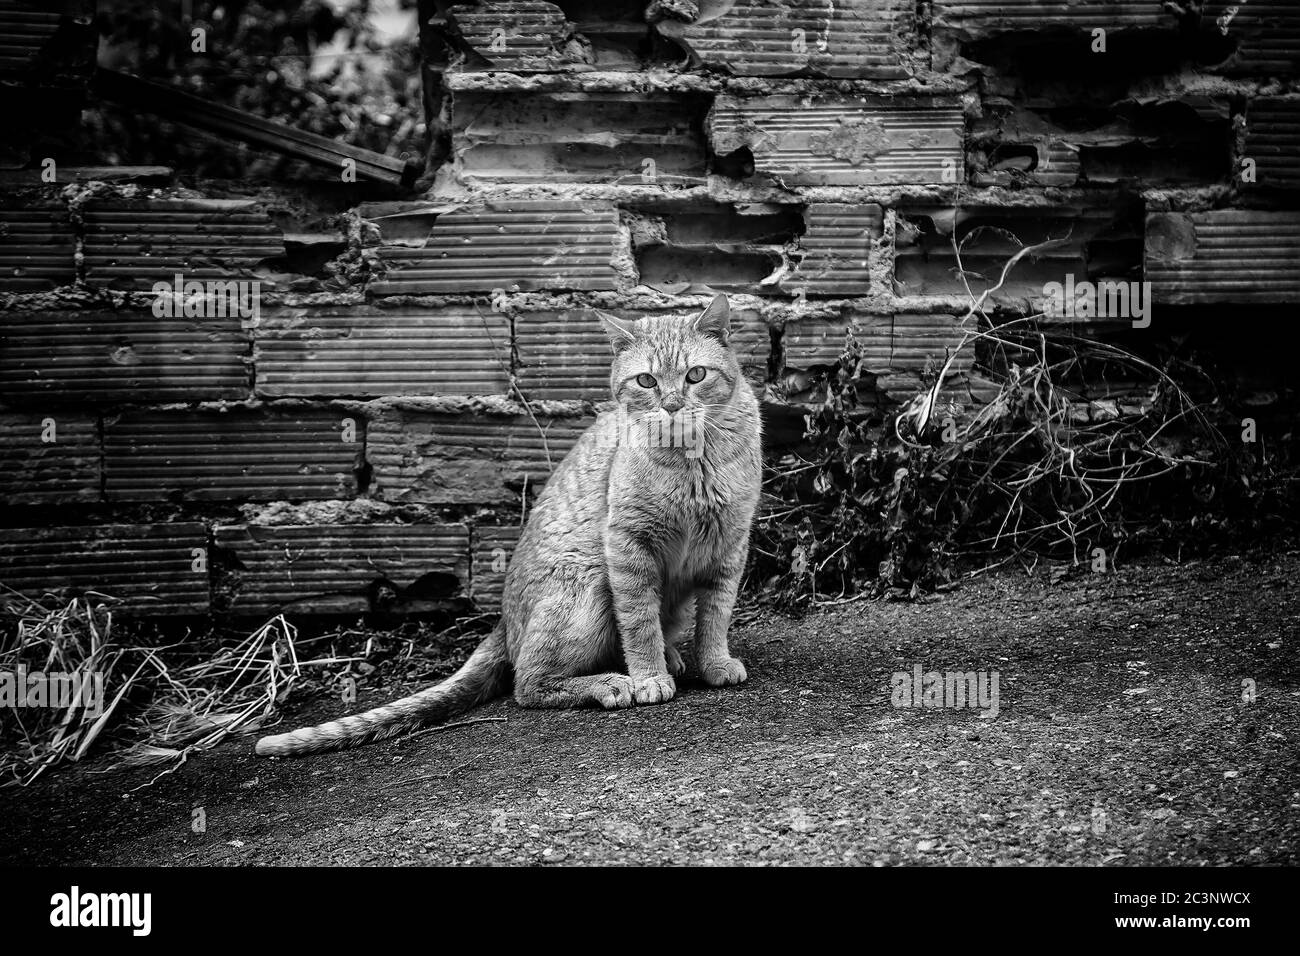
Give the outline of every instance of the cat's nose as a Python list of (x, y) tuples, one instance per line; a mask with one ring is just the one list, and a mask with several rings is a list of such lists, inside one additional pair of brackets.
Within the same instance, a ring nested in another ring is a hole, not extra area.
[(684, 406), (684, 398), (678, 393), (670, 393), (664, 397), (661, 403), (661, 407), (670, 414), (674, 414)]

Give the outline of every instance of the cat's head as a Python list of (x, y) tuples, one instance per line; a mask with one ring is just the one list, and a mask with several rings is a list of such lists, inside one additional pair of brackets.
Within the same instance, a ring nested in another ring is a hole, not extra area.
[(602, 312), (598, 313), (615, 351), (611, 371), (611, 396), (631, 415), (651, 413), (670, 418), (713, 417), (709, 412), (729, 403), (743, 375), (731, 343), (730, 309), (725, 295), (718, 295), (702, 313), (694, 317), (648, 317), (633, 322)]

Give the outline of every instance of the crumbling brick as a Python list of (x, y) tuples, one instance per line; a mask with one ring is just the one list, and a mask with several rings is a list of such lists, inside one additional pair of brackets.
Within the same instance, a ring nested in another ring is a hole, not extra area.
[(1293, 303), (1300, 298), (1300, 211), (1219, 210), (1199, 213), (1155, 213), (1147, 217), (1145, 244), (1145, 278), (1152, 283), (1153, 298), (1160, 304), (1251, 304)]
[(245, 364), (249, 346), (248, 334), (235, 316), (220, 318), (157, 317), (145, 309), (116, 312), (10, 312), (0, 315), (0, 398), (11, 403), (71, 404), (107, 402), (139, 402), (241, 400), (250, 396), (249, 374)]
[(1093, 109), (1021, 109), (987, 114), (972, 130), (967, 172), (970, 182), (980, 185), (1072, 186), (1081, 183), (1185, 184), (1220, 181), (1228, 172), (1229, 105), (1226, 100), (1190, 97)]
[(63, 601), (88, 594), (95, 603), (104, 603), (124, 613), (153, 616), (204, 614), (209, 610), (209, 580), (207, 570), (207, 532), (203, 523), (179, 523), (0, 529), (0, 582), (36, 600), (50, 594)]
[(197, 411), (136, 411), (106, 418), (104, 428), (106, 496), (109, 501), (254, 501), (344, 498), (356, 495), (365, 426), (358, 415), (340, 411), (269, 412), (256, 410)]
[[(1040, 247), (1016, 263), (991, 301), (1028, 307), (1045, 296), (1044, 287), (1051, 282), (1063, 282), (1072, 274), (1077, 282), (1100, 279), (1135, 280), (1140, 272), (1141, 216), (1127, 203), (1108, 209), (1061, 205), (1037, 208), (984, 206), (961, 209), (904, 207), (896, 230), (895, 290), (898, 295), (946, 295), (977, 299), (986, 290), (997, 286), (1009, 261), (1026, 246)], [(953, 244), (954, 230), (961, 249), (961, 273)]]
[(468, 62), (463, 65), (467, 68), (494, 69), (519, 73), (550, 72), (588, 61), (583, 44), (571, 38), (573, 29), (563, 10), (551, 3), (522, 0), (484, 5), (455, 5), (447, 12), (447, 24), (452, 32), (467, 48)]
[(391, 271), (370, 286), (375, 295), (412, 295), (466, 292), (558, 290), (614, 290), (617, 286), (617, 273), (613, 262), (619, 238), (618, 215), (613, 203), (548, 201), (539, 200), (493, 203), (455, 209), (438, 215), (424, 243), (416, 247), (381, 245), (379, 255)]
[[(934, 0), (935, 68), (950, 67), (958, 57), (1008, 70), (1061, 75), (1075, 74), (1090, 64), (1099, 76), (1114, 72), (1137, 75), (1170, 72), (1192, 62), (1205, 70), (1227, 75), (1293, 75), (1300, 67), (1300, 8), (1286, 0), (1160, 2), (1156, 0)], [(1092, 50), (1095, 29), (1106, 32), (1105, 53)]]
[(589, 418), (555, 418), (522, 414), (507, 416), (460, 414), (391, 409), (378, 412), (370, 423), (365, 457), (373, 470), (372, 496), (384, 501), (438, 504), (489, 504), (518, 502), (525, 488), (532, 489), (542, 485), (593, 419)]
[(275, 262), (285, 255), (282, 233), (256, 203), (242, 200), (90, 201), (84, 211), (86, 282), (92, 285), (147, 291), (157, 282), (172, 282), (178, 273), (186, 280), (230, 280), (259, 281), (273, 286)]
[(453, 101), (453, 145), (462, 178), (468, 182), (556, 183), (565, 182), (677, 185), (684, 181), (702, 183), (708, 171), (701, 126), (710, 101), (699, 94), (581, 93), (461, 93)]
[(882, 235), (883, 213), (878, 204), (812, 203), (805, 210), (806, 232), (798, 241), (795, 265), (779, 285), (783, 292), (811, 296), (863, 296), (872, 291), (870, 264), (872, 246)]
[(716, 5), (710, 15), (690, 24), (668, 18), (658, 24), (657, 30), (689, 50), (697, 62), (744, 76), (769, 76), (808, 75), (852, 79), (899, 79), (907, 76), (908, 43), (904, 27), (910, 23), (913, 6), (911, 0), (754, 0)]
[(213, 534), (225, 571), (221, 592), (231, 614), (262, 614), (284, 612), (311, 614), (362, 613), (372, 611), (411, 613), (432, 610), (463, 594), (468, 582), (469, 556), (468, 530), (463, 524), (415, 525), (383, 524), (376, 525), (218, 526)]
[(765, 204), (727, 204), (693, 201), (673, 201), (638, 205), (630, 209), (632, 244), (640, 285), (671, 295), (704, 294), (719, 291), (767, 294), (773, 290), (775, 278), (783, 273), (786, 250), (804, 229), (800, 206)]
[(957, 355), (949, 369), (951, 373), (964, 374), (972, 369), (974, 356), (972, 347), (961, 348), (965, 331), (958, 318), (947, 314), (901, 314), (888, 316), (853, 313), (847, 321), (839, 322), (822, 319), (805, 319), (786, 323), (783, 338), (786, 370), (802, 371), (833, 366), (843, 352), (850, 331), (861, 356), (862, 370), (875, 375), (937, 373), (952, 355)]
[(951, 29), (964, 36), (1060, 29), (1083, 31), (1098, 27), (1110, 30), (1126, 30), (1166, 28), (1176, 25), (1176, 19), (1159, 0), (1024, 0), (932, 0), (935, 29)]
[(775, 96), (748, 99), (719, 95), (709, 116), (709, 131), (713, 152), (722, 157), (746, 148), (752, 154), (756, 173), (789, 185), (953, 184), (962, 181), (964, 121), (958, 103), (951, 98), (898, 95), (894, 96)]
[(262, 396), (373, 397), (407, 395), (504, 395), (510, 390), (511, 330), (508, 317), (487, 307), (464, 309), (377, 308), (372, 306), (327, 306), (283, 309), (264, 317), (256, 332), (257, 393)]
[(1300, 5), (1288, 0), (1206, 0), (1200, 29), (1218, 33), (1231, 43), (1232, 53), (1226, 60), (1213, 66), (1213, 72), (1234, 76), (1254, 75), (1275, 76), (1294, 76), (1300, 72)]
[(58, 204), (41, 202), (25, 203), (16, 199), (9, 199), (0, 204), (0, 292), (44, 291), (71, 284), (76, 278), (75, 257), (76, 241), (67, 207)]
[(81, 415), (65, 415), (57, 413), (25, 413), (21, 414), (0, 414), (0, 500), (9, 505), (51, 504), (74, 502), (94, 502), (100, 500), (101, 474), (97, 419)]
[[(1262, 97), (1249, 102), (1246, 115), (1246, 134), (1243, 158), (1254, 162), (1253, 179), (1243, 178), (1243, 182), (1262, 189), (1279, 190), (1300, 190), (1300, 96), (1285, 97)], [(1238, 171), (1246, 176), (1244, 168)]]

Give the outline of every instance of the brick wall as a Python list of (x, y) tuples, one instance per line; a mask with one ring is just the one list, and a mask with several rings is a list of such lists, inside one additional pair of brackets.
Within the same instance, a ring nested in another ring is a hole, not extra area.
[[(1061, 240), (1021, 265), (991, 301), (1006, 316), (1041, 312), (1046, 283), (1076, 279), (1152, 282), (1156, 311), (1150, 335), (1172, 335), (1188, 308), (1284, 308), (1300, 299), (1300, 5), (1206, 2), (1198, 18), (1157, 0), (756, 0), (750, 3), (421, 3), (431, 160), (418, 190), (342, 180), (336, 170), (276, 185), (190, 180), (184, 170), (64, 168), (52, 185), (31, 174), (39, 155), (11, 157), (0, 175), (0, 582), (28, 593), (102, 591), (136, 614), (419, 611), (456, 596), (494, 607), (521, 511), (606, 398), (607, 347), (593, 309), (633, 316), (700, 309), (717, 290), (731, 295), (743, 364), (774, 422), (797, 405), (809, 373), (833, 361), (849, 328), (863, 345), (882, 406), (905, 399), (960, 340), (969, 299), (957, 272), (950, 236), (968, 236), (961, 261), (978, 296), (1022, 243)], [(259, 316), (157, 315), (151, 288), (176, 276), (260, 283)], [(40, 83), (24, 72), (56, 25), (4, 0), (0, 15), (28, 32), (0, 64), (8, 97)], [(982, 378), (966, 351), (948, 381), (955, 395), (978, 400)]]

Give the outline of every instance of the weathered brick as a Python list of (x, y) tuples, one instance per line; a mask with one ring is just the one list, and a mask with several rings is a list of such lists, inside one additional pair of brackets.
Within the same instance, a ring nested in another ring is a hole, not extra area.
[(528, 0), (507, 0), (486, 6), (456, 5), (448, 10), (447, 21), (453, 33), (472, 51), (463, 68), (490, 68), (520, 73), (549, 72), (582, 60), (567, 49), (565, 41), (572, 27), (561, 8), (551, 3)]
[(104, 425), (105, 493), (109, 501), (196, 501), (333, 499), (351, 497), (357, 493), (357, 474), (364, 442), (364, 422), (350, 413), (325, 411), (279, 412), (233, 410), (134, 412), (107, 418)]
[(914, 8), (910, 0), (755, 0), (726, 5), (710, 18), (692, 24), (667, 19), (656, 26), (660, 33), (678, 41), (706, 66), (719, 68), (742, 76), (782, 76), (807, 73), (836, 78), (898, 79), (909, 75), (905, 58), (908, 54), (907, 28)]
[(462, 596), (469, 579), (469, 536), (462, 524), (415, 525), (383, 524), (379, 525), (219, 526), (214, 533), (215, 543), (232, 567), (222, 582), (222, 594), (232, 613), (259, 614), (280, 612), (321, 613), (358, 613), (370, 611), (418, 612), (438, 607), (454, 596)]
[(370, 286), (376, 295), (409, 295), (467, 292), (561, 290), (614, 290), (618, 283), (613, 261), (619, 236), (617, 211), (611, 202), (570, 202), (538, 200), (483, 204), (439, 214), (422, 246), (380, 246), (379, 255), (391, 271)]
[(1294, 190), (1300, 189), (1300, 96), (1284, 97), (1262, 97), (1251, 101), (1247, 107), (1246, 122), (1247, 131), (1243, 157), (1253, 161), (1255, 165), (1253, 185), (1263, 189), (1276, 189)]
[(100, 500), (101, 472), (97, 419), (81, 415), (64, 415), (60, 413), (28, 413), (24, 414), (0, 414), (0, 501), (7, 505), (51, 504), (70, 502), (93, 502)]
[(470, 182), (565, 182), (680, 185), (684, 180), (702, 183), (709, 169), (701, 130), (709, 98), (695, 94), (585, 93), (462, 93), (454, 98), (453, 141), (463, 179)]
[(0, 291), (9, 292), (43, 291), (70, 284), (75, 280), (75, 257), (76, 241), (68, 211), (65, 206), (49, 203), (7, 200), (0, 207)]
[[(1042, 299), (1047, 283), (1064, 282), (1070, 274), (1077, 280), (1126, 279), (1140, 267), (1136, 250), (1141, 230), (1140, 213), (1124, 203), (1110, 209), (1060, 205), (1031, 208), (970, 206), (954, 216), (952, 208), (901, 208), (895, 243), (895, 293), (902, 295), (952, 295), (976, 299), (1001, 281), (1004, 268), (1027, 246), (1040, 247), (1015, 263), (990, 301), (1000, 302)], [(960, 265), (952, 242), (955, 230), (961, 250)]]
[(784, 252), (804, 230), (802, 208), (796, 205), (704, 202), (693, 200), (638, 204), (629, 208), (636, 218), (630, 231), (640, 284), (671, 295), (708, 294), (720, 291), (761, 295), (773, 292), (772, 279), (784, 264)]
[(1228, 143), (1231, 137), (1231, 108), (1227, 98), (1189, 97), (1181, 100), (1163, 99), (1153, 103), (1125, 103), (1116, 109), (1078, 110), (1055, 108), (987, 110), (971, 130), (967, 168), (968, 180), (976, 185), (1057, 186), (1121, 183), (1174, 185), (1219, 182), (1228, 174)]
[(157, 318), (150, 311), (0, 313), (0, 394), (6, 401), (23, 404), (243, 400), (251, 393), (246, 357), (250, 343), (237, 318)]
[(939, 371), (952, 353), (958, 355), (951, 367), (952, 372), (968, 372), (973, 366), (973, 349), (969, 347), (957, 351), (963, 340), (963, 329), (955, 316), (943, 314), (903, 314), (882, 316), (856, 313), (847, 322), (835, 322), (822, 319), (805, 319), (786, 323), (783, 335), (786, 368), (800, 370), (833, 365), (843, 352), (850, 330), (861, 353), (863, 370), (876, 375), (905, 372)]
[(749, 99), (726, 96), (718, 97), (709, 118), (710, 137), (715, 154), (725, 155), (746, 147), (752, 152), (756, 172), (790, 185), (950, 184), (962, 181), (964, 121), (957, 101), (948, 98), (907, 96), (843, 97), (845, 96), (775, 96)]
[(524, 488), (541, 486), (593, 419), (589, 418), (549, 418), (538, 416), (536, 423), (529, 415), (483, 416), (388, 409), (370, 420), (365, 457), (373, 469), (372, 496), (384, 501), (456, 504), (517, 502)]
[(1152, 296), (1157, 302), (1171, 304), (1280, 304), (1300, 302), (1300, 211), (1219, 210), (1199, 213), (1158, 213), (1148, 216), (1145, 243), (1145, 278), (1152, 283)]
[(256, 332), (257, 394), (269, 397), (287, 396), (358, 397), (413, 395), (503, 395), (510, 390), (511, 334), (509, 318), (487, 307), (444, 309), (386, 309), (369, 306), (285, 308), (264, 317)]
[[(987, 56), (988, 43), (1007, 39), (1036, 48), (1037, 69), (1071, 71), (1090, 56), (1094, 30), (1104, 30), (1109, 43), (1105, 54), (1130, 67), (1155, 71), (1175, 68), (1193, 59), (1202, 70), (1230, 75), (1293, 75), (1300, 67), (1300, 7), (1287, 0), (1207, 0), (1203, 3), (1164, 3), (1147, 0), (933, 0), (933, 32), (939, 45), (954, 43), (967, 57)], [(1018, 45), (1005, 46), (1004, 54), (1013, 57)], [(943, 66), (949, 58), (936, 54), (936, 66)], [(1109, 64), (1093, 59), (1102, 70)]]
[(143, 615), (179, 615), (207, 613), (209, 606), (206, 527), (198, 523), (168, 523), (145, 525), (107, 525), (80, 527), (0, 528), (0, 582), (36, 600), (48, 594), (63, 602), (93, 591), (92, 600), (108, 604), (127, 613)]
[(92, 285), (147, 291), (157, 282), (172, 282), (178, 273), (186, 281), (226, 280), (257, 281), (272, 285), (272, 261), (286, 255), (282, 233), (257, 203), (241, 200), (159, 200), (121, 201), (91, 201), (84, 209), (86, 282)]
[(869, 268), (872, 243), (882, 237), (882, 208), (875, 204), (847, 204), (813, 203), (805, 210), (806, 232), (798, 241), (798, 248), (802, 256), (795, 267), (780, 283), (782, 291), (794, 294), (803, 293), (810, 296), (861, 296), (873, 292)]

